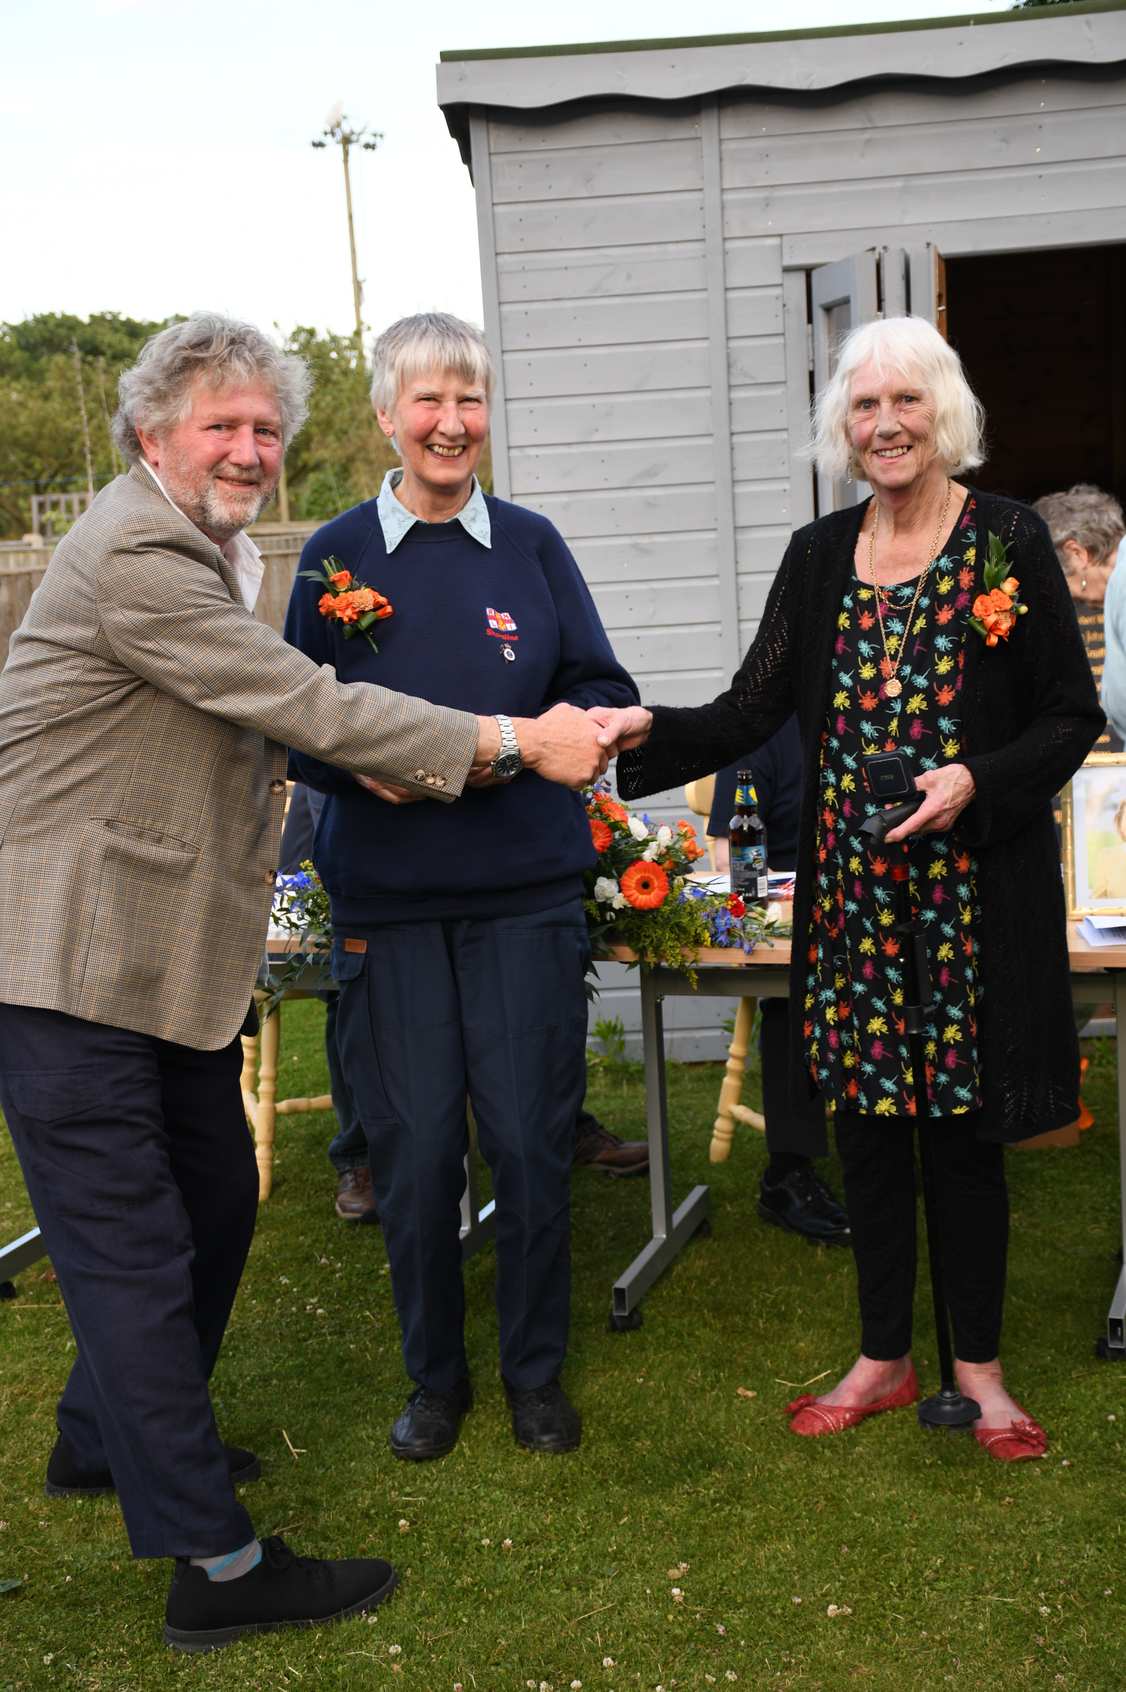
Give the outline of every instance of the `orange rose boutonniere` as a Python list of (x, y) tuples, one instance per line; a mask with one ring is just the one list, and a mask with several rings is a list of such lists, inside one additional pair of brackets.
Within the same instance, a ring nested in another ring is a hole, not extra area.
[(1001, 639), (1007, 641), (1018, 616), (1026, 614), (1028, 607), (1017, 600), (1019, 581), (1008, 573), (1007, 546), (997, 535), (989, 533), (989, 558), (983, 570), (985, 592), (978, 595), (973, 603), (970, 624), (985, 640), (988, 647), (995, 647)]
[(340, 624), (346, 641), (357, 633), (363, 633), (374, 651), (379, 651), (369, 630), (375, 622), (391, 617), (393, 608), (385, 597), (356, 579), (333, 556), (323, 561), (321, 571), (305, 570), (300, 575), (321, 584), (326, 590), (318, 601), (318, 608), (325, 617)]

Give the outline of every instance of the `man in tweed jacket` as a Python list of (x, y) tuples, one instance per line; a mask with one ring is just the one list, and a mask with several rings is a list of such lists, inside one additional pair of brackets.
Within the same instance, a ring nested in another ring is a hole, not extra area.
[[(286, 748), (450, 802), (472, 768), (501, 751), (500, 725), (365, 684), (343, 685), (249, 614), (262, 566), (242, 531), (273, 495), (286, 443), (305, 417), (306, 371), (250, 326), (205, 313), (156, 335), (123, 382), (115, 433), (134, 467), (104, 490), (56, 550), (0, 676), (0, 921), (8, 941), (0, 956), (0, 1098), (75, 1334), (78, 1356), (58, 1409), (59, 1437), (48, 1466), (49, 1495), (117, 1491), (135, 1557), (177, 1557), (165, 1637), (185, 1650), (211, 1649), (249, 1628), (330, 1617), (379, 1602), (394, 1586), (394, 1571), (378, 1560), (313, 1565), (274, 1540), (260, 1548), (233, 1483), (258, 1476), (255, 1454), (222, 1446), (206, 1390), (253, 1232), (258, 1178), (239, 1093), (240, 1040), (264, 946), (284, 811)], [(514, 725), (525, 761), (552, 778), (577, 786), (605, 766), (591, 721), (560, 706), (541, 720)]]

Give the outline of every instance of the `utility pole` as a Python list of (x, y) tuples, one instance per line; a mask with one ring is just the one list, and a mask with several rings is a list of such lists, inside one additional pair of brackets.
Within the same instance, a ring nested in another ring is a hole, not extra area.
[(349, 153), (351, 148), (358, 146), (365, 150), (375, 150), (379, 141), (383, 139), (382, 133), (369, 130), (366, 124), (356, 128), (350, 126), (343, 110), (343, 102), (337, 102), (327, 115), (323, 134), (326, 139), (314, 139), (311, 144), (315, 149), (324, 149), (330, 140), (341, 147), (342, 154), (346, 199), (357, 348), (362, 359), (362, 285), (358, 275), (350, 180)]

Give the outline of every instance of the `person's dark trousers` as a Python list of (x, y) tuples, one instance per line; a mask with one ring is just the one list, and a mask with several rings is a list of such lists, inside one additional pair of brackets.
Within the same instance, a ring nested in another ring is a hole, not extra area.
[(80, 1470), (112, 1472), (133, 1555), (139, 1557), (214, 1556), (238, 1549), (255, 1536), (250, 1518), (236, 1498), (207, 1389), (255, 1227), (258, 1178), (239, 1087), (242, 1053), (238, 1037), (220, 1051), (208, 1052), (44, 1009), (0, 1004), (0, 1099), (79, 1353), (58, 1408), (58, 1429)]
[(772, 1156), (779, 1154), (809, 1158), (824, 1158), (828, 1156), (825, 1097), (821, 1092), (800, 1109), (791, 1102), (789, 1086), (789, 1000), (781, 997), (766, 997), (759, 1000), (762, 1087), (767, 1149)]
[[(862, 1320), (862, 1353), (876, 1360), (896, 1360), (910, 1351), (919, 1218), (915, 1166), (915, 1119), (837, 1110), (834, 1134), (843, 1169)], [(977, 1113), (932, 1118), (944, 1278), (957, 1358), (968, 1363), (986, 1363), (998, 1356), (1004, 1300), (1009, 1217), (1003, 1146), (976, 1139)]]
[(580, 900), (522, 917), (401, 923), (368, 932), (365, 952), (347, 951), (338, 928), (332, 968), (341, 990), (337, 1029), (342, 1058), (367, 1133), (371, 1181), (387, 1247), (407, 1373), (434, 1396), (449, 1392), (466, 1371), (459, 1211), (468, 1138), (466, 1096), (472, 1101), (480, 1150), (491, 1168), (496, 1205), (497, 1305), (502, 1376), (521, 1392), (547, 1384), (559, 1375), (567, 1346), (570, 1285), (570, 1190), (574, 1124), (585, 1083), (587, 929)]
[(324, 995), (326, 1005), (325, 1045), (333, 1107), (339, 1127), (328, 1148), (328, 1158), (339, 1174), (358, 1168), (366, 1168), (368, 1161), (368, 1144), (362, 1121), (341, 1061), (336, 1031), (339, 997), (338, 993), (330, 992)]

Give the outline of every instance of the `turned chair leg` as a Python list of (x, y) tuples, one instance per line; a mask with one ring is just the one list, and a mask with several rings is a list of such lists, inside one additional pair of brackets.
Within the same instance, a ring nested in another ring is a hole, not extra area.
[(734, 1131), (736, 1112), (741, 1120), (752, 1119), (753, 1125), (758, 1126), (758, 1122), (753, 1120), (757, 1113), (747, 1111), (740, 1103), (747, 1055), (757, 1001), (755, 997), (744, 997), (739, 1000), (734, 1030), (719, 1098), (718, 1111), (710, 1147), (710, 1161), (715, 1162), (726, 1161), (729, 1157)]
[(258, 1077), (257, 1102), (254, 1118), (256, 1158), (259, 1172), (259, 1202), (269, 1198), (272, 1189), (278, 1064), (281, 1028), (281, 1003), (277, 1002), (272, 1013), (262, 1024), (260, 1035), (260, 1061)]

